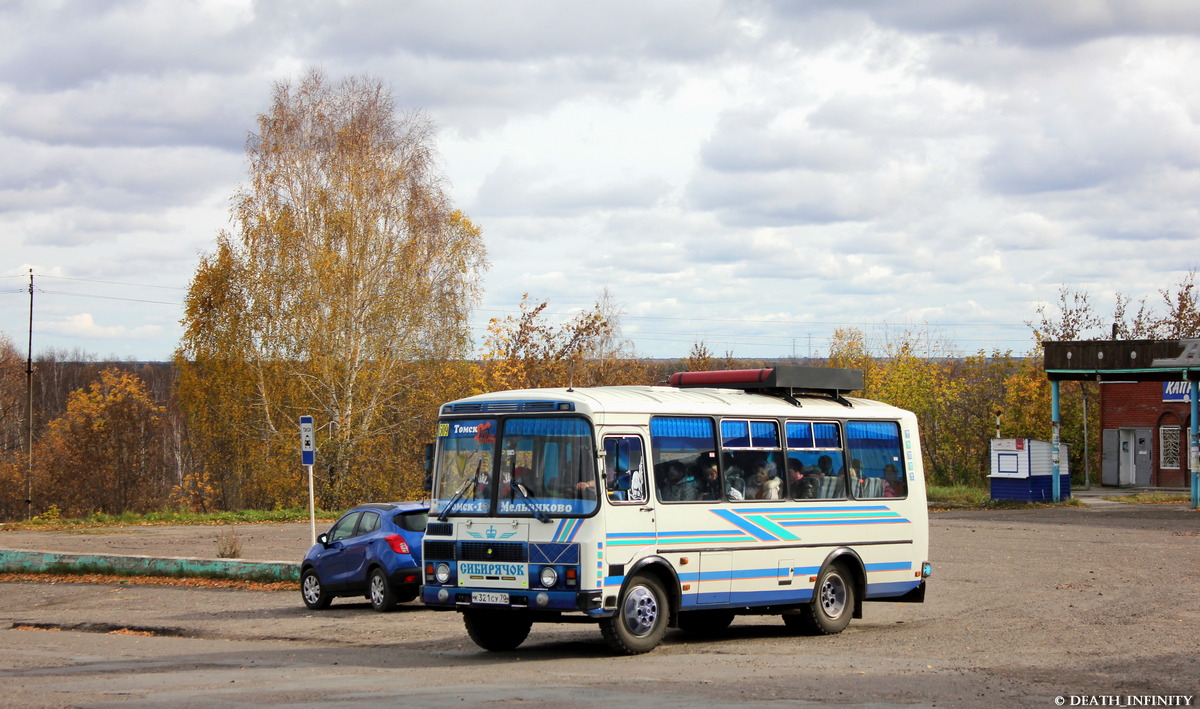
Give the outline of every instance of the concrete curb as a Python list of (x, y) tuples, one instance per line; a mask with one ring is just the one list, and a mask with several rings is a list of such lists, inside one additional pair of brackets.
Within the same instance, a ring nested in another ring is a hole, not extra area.
[(300, 568), (299, 563), (280, 561), (255, 561), (185, 557), (159, 557), (99, 554), (81, 554), (27, 550), (12, 550), (0, 549), (0, 571), (20, 573), (46, 573), (57, 569), (78, 572), (126, 575), (182, 576), (240, 579), (263, 581), (298, 581)]

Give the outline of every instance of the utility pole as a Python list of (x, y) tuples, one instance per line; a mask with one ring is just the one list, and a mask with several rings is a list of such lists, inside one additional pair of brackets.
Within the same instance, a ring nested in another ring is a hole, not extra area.
[(1084, 458), (1085, 490), (1091, 490), (1088, 430), (1088, 407), (1087, 386), (1088, 382), (1081, 382), (1080, 387), (1082, 394), (1083, 416), (1083, 444)]
[(28, 430), (27, 446), (28, 450), (28, 463), (26, 479), (26, 495), (27, 519), (32, 519), (32, 485), (33, 463), (33, 403), (32, 380), (33, 371), (32, 364), (32, 345), (34, 302), (34, 279), (32, 267), (29, 271), (29, 286), (30, 306), (26, 377), (27, 403), (26, 417)]

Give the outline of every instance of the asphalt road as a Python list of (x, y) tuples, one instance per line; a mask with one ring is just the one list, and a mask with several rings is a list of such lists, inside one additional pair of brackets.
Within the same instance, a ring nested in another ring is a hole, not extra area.
[[(934, 513), (931, 518), (933, 572), (926, 604), (867, 604), (864, 617), (837, 637), (791, 636), (777, 617), (739, 618), (722, 638), (704, 641), (673, 630), (657, 650), (638, 657), (612, 657), (593, 625), (539, 625), (515, 653), (482, 652), (467, 637), (457, 614), (432, 612), (412, 603), (384, 616), (353, 600), (340, 599), (326, 612), (307, 611), (296, 592), (25, 582), (0, 584), (0, 705), (5, 706), (463, 706), (682, 707), (783, 706), (1057, 706), (1080, 706), (1095, 697), (1189, 696), (1194, 707), (1200, 684), (1200, 514), (1182, 505), (1111, 505), (1004, 512)], [(276, 525), (270, 534), (300, 534), (299, 546), (281, 557), (298, 559), (308, 541), (308, 525)], [(12, 532), (4, 532), (0, 544), (9, 547)]]

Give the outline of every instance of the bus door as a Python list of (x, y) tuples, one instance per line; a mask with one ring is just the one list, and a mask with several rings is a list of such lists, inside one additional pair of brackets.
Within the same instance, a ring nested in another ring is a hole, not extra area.
[(657, 542), (654, 507), (650, 499), (649, 475), (643, 437), (635, 432), (605, 434), (603, 441), (603, 479), (606, 500), (604, 514), (606, 528), (604, 556), (606, 586), (615, 585), (618, 590), (629, 565), (655, 548)]

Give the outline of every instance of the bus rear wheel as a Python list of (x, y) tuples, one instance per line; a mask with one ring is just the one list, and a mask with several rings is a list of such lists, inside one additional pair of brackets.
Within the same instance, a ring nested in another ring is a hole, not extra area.
[(619, 653), (630, 655), (645, 653), (656, 647), (664, 637), (670, 612), (669, 601), (661, 584), (653, 576), (639, 575), (632, 578), (621, 594), (616, 614), (600, 622), (602, 634), (609, 647)]
[(822, 635), (837, 634), (846, 628), (850, 622), (855, 604), (855, 593), (852, 581), (843, 568), (836, 564), (831, 564), (823, 569), (818, 577), (810, 603), (797, 613), (783, 616), (785, 624), (788, 628), (812, 634)]
[(496, 652), (511, 651), (520, 646), (527, 637), (531, 629), (532, 621), (522, 612), (497, 611), (491, 610), (470, 609), (463, 611), (464, 623), (469, 636), (480, 647), (486, 650)]

